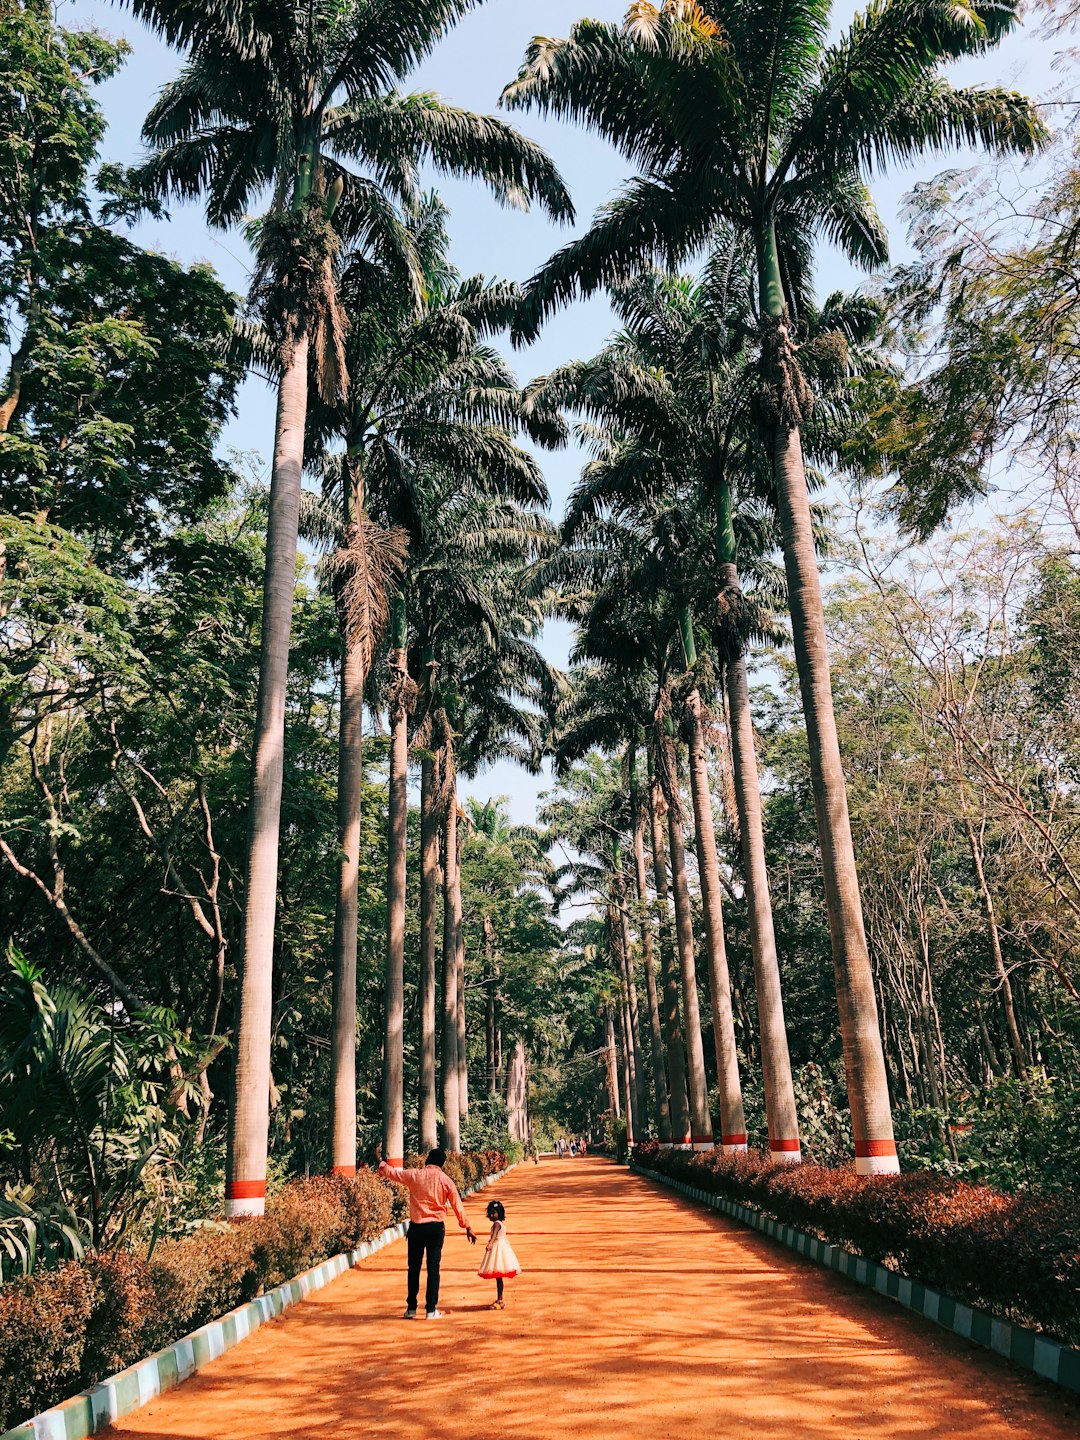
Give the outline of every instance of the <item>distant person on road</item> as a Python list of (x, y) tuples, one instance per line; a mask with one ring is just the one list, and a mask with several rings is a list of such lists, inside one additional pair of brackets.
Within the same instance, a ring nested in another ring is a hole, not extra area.
[(487, 1206), (486, 1214), (492, 1225), (486, 1249), (478, 1273), (481, 1278), (496, 1280), (497, 1290), (496, 1299), (491, 1309), (504, 1310), (504, 1280), (518, 1276), (521, 1272), (520, 1265), (507, 1237), (505, 1223), (506, 1213), (503, 1204), (493, 1199)]
[(587, 1155), (587, 1144), (586, 1139), (583, 1135), (580, 1142), (580, 1152), (583, 1157)]
[(406, 1309), (403, 1318), (410, 1320), (416, 1318), (421, 1267), (426, 1257), (426, 1319), (433, 1320), (444, 1318), (438, 1308), (440, 1281), (441, 1255), (445, 1238), (445, 1217), (447, 1206), (451, 1208), (469, 1242), (474, 1245), (477, 1238), (468, 1223), (457, 1187), (442, 1168), (446, 1159), (445, 1151), (437, 1148), (430, 1151), (424, 1167), (407, 1169), (392, 1166), (381, 1160), (377, 1174), (405, 1187), (409, 1193), (410, 1222), (407, 1239), (408, 1257), (408, 1285)]

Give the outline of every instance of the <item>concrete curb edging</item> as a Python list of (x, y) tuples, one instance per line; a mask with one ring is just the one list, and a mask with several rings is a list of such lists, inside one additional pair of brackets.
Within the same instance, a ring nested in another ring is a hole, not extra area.
[(887, 1267), (803, 1232), (752, 1209), (646, 1168), (631, 1166), (632, 1173), (674, 1189), (680, 1194), (763, 1233), (805, 1257), (883, 1295), (928, 1320), (1007, 1359), (1014, 1364), (1070, 1391), (1080, 1393), (1080, 1351), (1028, 1328), (962, 1302)]
[[(353, 1250), (333, 1257), (186, 1336), (167, 1347), (24, 1422), (0, 1436), (0, 1440), (84, 1440), (190, 1377), (289, 1307), (321, 1289), (362, 1260), (404, 1237), (409, 1226), (403, 1221)], [(487, 1187), (517, 1167), (512, 1165), (479, 1181), (465, 1192), (466, 1197)]]

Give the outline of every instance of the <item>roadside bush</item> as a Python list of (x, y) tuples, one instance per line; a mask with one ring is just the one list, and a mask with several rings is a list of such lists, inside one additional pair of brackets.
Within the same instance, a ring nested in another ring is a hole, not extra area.
[[(270, 1202), (265, 1216), (236, 1224), (210, 1223), (158, 1245), (149, 1256), (128, 1252), (96, 1256), (0, 1286), (0, 1431), (131, 1364), (327, 1258), (371, 1240), (408, 1215), (408, 1192), (362, 1168), (353, 1179), (333, 1175), (291, 1181)], [(506, 1166), (506, 1156), (499, 1149), (450, 1156), (446, 1168), (462, 1191)]]
[(87, 1265), (71, 1261), (58, 1269), (11, 1282), (0, 1289), (0, 1427), (8, 1428), (23, 1417), (60, 1400), (80, 1388), (87, 1329), (93, 1303), (94, 1281)]
[(85, 1264), (92, 1284), (91, 1310), (86, 1326), (85, 1342), (81, 1363), (82, 1373), (108, 1375), (135, 1362), (144, 1353), (145, 1335), (156, 1306), (156, 1296), (151, 1264), (139, 1254), (121, 1253), (91, 1257)]
[(205, 1325), (231, 1309), (254, 1298), (262, 1283), (252, 1252), (251, 1239), (245, 1228), (221, 1223), (201, 1227), (182, 1239), (161, 1242), (153, 1252), (151, 1271), (156, 1298), (153, 1313), (148, 1321), (144, 1338), (144, 1353), (154, 1353), (177, 1337)]
[(719, 1150), (695, 1155), (682, 1151), (663, 1151), (655, 1141), (635, 1147), (634, 1164), (757, 1209), (774, 1218), (885, 1265), (963, 1301), (1048, 1332), (1071, 1344), (1080, 1343), (1080, 1198), (1073, 1190), (1040, 1197), (1032, 1192), (1005, 1193), (923, 1170), (894, 1177), (858, 1178), (852, 1169), (830, 1169), (815, 1165), (775, 1166), (762, 1151), (725, 1157)]

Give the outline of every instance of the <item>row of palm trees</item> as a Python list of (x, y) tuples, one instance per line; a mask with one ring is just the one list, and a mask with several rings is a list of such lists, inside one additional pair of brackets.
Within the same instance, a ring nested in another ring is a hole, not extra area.
[[(829, 3), (807, 0), (762, 6), (759, 0), (634, 0), (623, 27), (581, 20), (566, 40), (534, 39), (518, 76), (504, 91), (504, 104), (586, 124), (617, 147), (639, 173), (596, 216), (588, 232), (559, 251), (530, 282), (517, 324), (520, 336), (534, 335), (544, 317), (576, 296), (615, 286), (658, 260), (670, 268), (723, 234), (722, 248), (747, 256), (752, 278), (749, 314), (756, 353), (753, 396), (784, 559), (787, 595), (806, 726), (857, 1167), (862, 1174), (899, 1168), (832, 699), (828, 652), (804, 449), (814, 398), (799, 349), (810, 307), (810, 273), (815, 239), (825, 233), (853, 262), (869, 268), (887, 259), (887, 239), (866, 182), (881, 164), (959, 145), (981, 144), (996, 154), (1031, 154), (1046, 135), (1032, 104), (999, 88), (955, 88), (940, 74), (943, 64), (993, 47), (1017, 21), (1014, 7), (969, 0), (878, 0), (836, 42), (828, 42)], [(725, 976), (711, 854), (704, 853), (703, 877), (710, 970), (719, 994), (717, 1047), (725, 1130), (738, 1116), (724, 1001)], [(688, 1031), (696, 1000), (688, 962), (679, 837), (672, 828), (669, 855)], [(769, 926), (758, 885), (754, 899), (759, 1000), (776, 1020), (776, 978), (766, 959)], [(718, 604), (737, 618), (741, 607), (723, 489), (717, 495), (725, 577)], [(691, 1128), (704, 1125), (700, 1045), (688, 1033)], [(770, 1058), (773, 1116), (786, 1107), (783, 1050), (777, 1041)], [(741, 784), (744, 811), (754, 781), (743, 729)], [(698, 850), (710, 853), (709, 825), (698, 802)], [(666, 729), (655, 752), (665, 771), (670, 770)], [(691, 627), (684, 623), (686, 666), (694, 670)], [(730, 668), (738, 710), (741, 686), (738, 664)], [(693, 733), (695, 704), (691, 687), (686, 699)]]
[[(544, 673), (529, 639), (540, 613), (512, 577), (545, 546), (542, 476), (511, 435), (522, 428), (540, 444), (561, 440), (560, 404), (577, 404), (571, 376), (522, 396), (484, 337), (508, 320), (525, 340), (559, 304), (716, 241), (738, 261), (760, 463), (743, 467), (736, 451), (715, 456), (718, 554), (720, 653), (743, 757), (739, 780), (742, 839), (754, 849), (755, 970), (770, 1035), (777, 1140), (791, 1142), (775, 957), (754, 817), (757, 793), (739, 647), (748, 625), (735, 565), (734, 476), (764, 471), (781, 543), (804, 704), (858, 1162), (863, 1169), (895, 1168), (895, 1151), (832, 703), (804, 448), (812, 398), (803, 355), (813, 239), (824, 231), (860, 264), (881, 262), (886, 240), (863, 178), (877, 162), (963, 141), (1027, 154), (1043, 137), (1028, 102), (999, 90), (954, 90), (939, 75), (941, 63), (993, 45), (1015, 20), (1008, 5), (880, 0), (831, 46), (824, 0), (633, 3), (624, 27), (581, 22), (566, 41), (535, 40), (503, 103), (575, 119), (605, 135), (640, 172), (582, 236), (557, 253), (519, 295), (450, 274), (437, 206), (418, 192), (419, 166), (479, 180), (506, 204), (540, 203), (555, 220), (572, 219), (572, 203), (549, 157), (504, 122), (395, 89), (477, 0), (430, 0), (402, 7), (385, 0), (128, 0), (186, 57), (180, 75), (164, 89), (143, 127), (150, 153), (137, 178), (149, 194), (201, 200), (213, 225), (237, 224), (265, 197), (270, 209), (247, 229), (258, 258), (248, 343), (277, 380), (259, 689), (253, 744), (243, 954), (226, 1188), (232, 1213), (258, 1213), (265, 1193), (273, 961), (285, 708), (294, 584), (305, 466), (324, 473), (324, 513), (307, 518), (332, 543), (327, 575), (339, 607), (344, 648), (339, 816), (342, 856), (334, 950), (334, 1166), (355, 1165), (355, 908), (360, 721), (377, 641), (389, 631), (388, 675), (381, 691), (392, 729), (385, 1025), (384, 1146), (400, 1155), (405, 786), (410, 723), (423, 741), (421, 1138), (430, 1138), (434, 1109), (434, 834), (443, 831), (443, 1109), (447, 1143), (456, 1144), (464, 1076), (455, 778), (472, 727), (471, 757), (536, 743), (536, 722), (513, 699), (539, 695)], [(685, 1131), (674, 1058), (681, 978), (692, 1138), (708, 1134), (676, 767), (675, 711), (688, 717), (694, 807), (722, 1075), (724, 1135), (740, 1135), (714, 843), (703, 771), (701, 679), (662, 716), (649, 751), (668, 820), (666, 865), (658, 806), (651, 805), (657, 891), (670, 880), (679, 924), (663, 987), (673, 1131)], [(685, 675), (701, 676), (692, 605), (675, 596)], [(671, 654), (644, 616), (643, 644), (663, 695), (671, 691)], [(665, 511), (673, 555), (693, 526), (675, 501), (643, 501)], [(722, 286), (704, 328), (715, 328), (718, 365), (733, 314)], [(486, 582), (457, 562), (471, 550)]]

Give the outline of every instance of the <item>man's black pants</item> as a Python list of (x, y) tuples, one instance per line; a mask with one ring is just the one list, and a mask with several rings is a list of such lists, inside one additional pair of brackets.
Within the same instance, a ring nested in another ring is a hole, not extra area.
[(427, 1313), (431, 1313), (437, 1308), (440, 1286), (441, 1255), (445, 1237), (445, 1224), (441, 1222), (410, 1223), (407, 1236), (408, 1254), (408, 1287), (407, 1308), (414, 1311), (417, 1307), (421, 1266), (426, 1254), (427, 1275), (425, 1300)]

